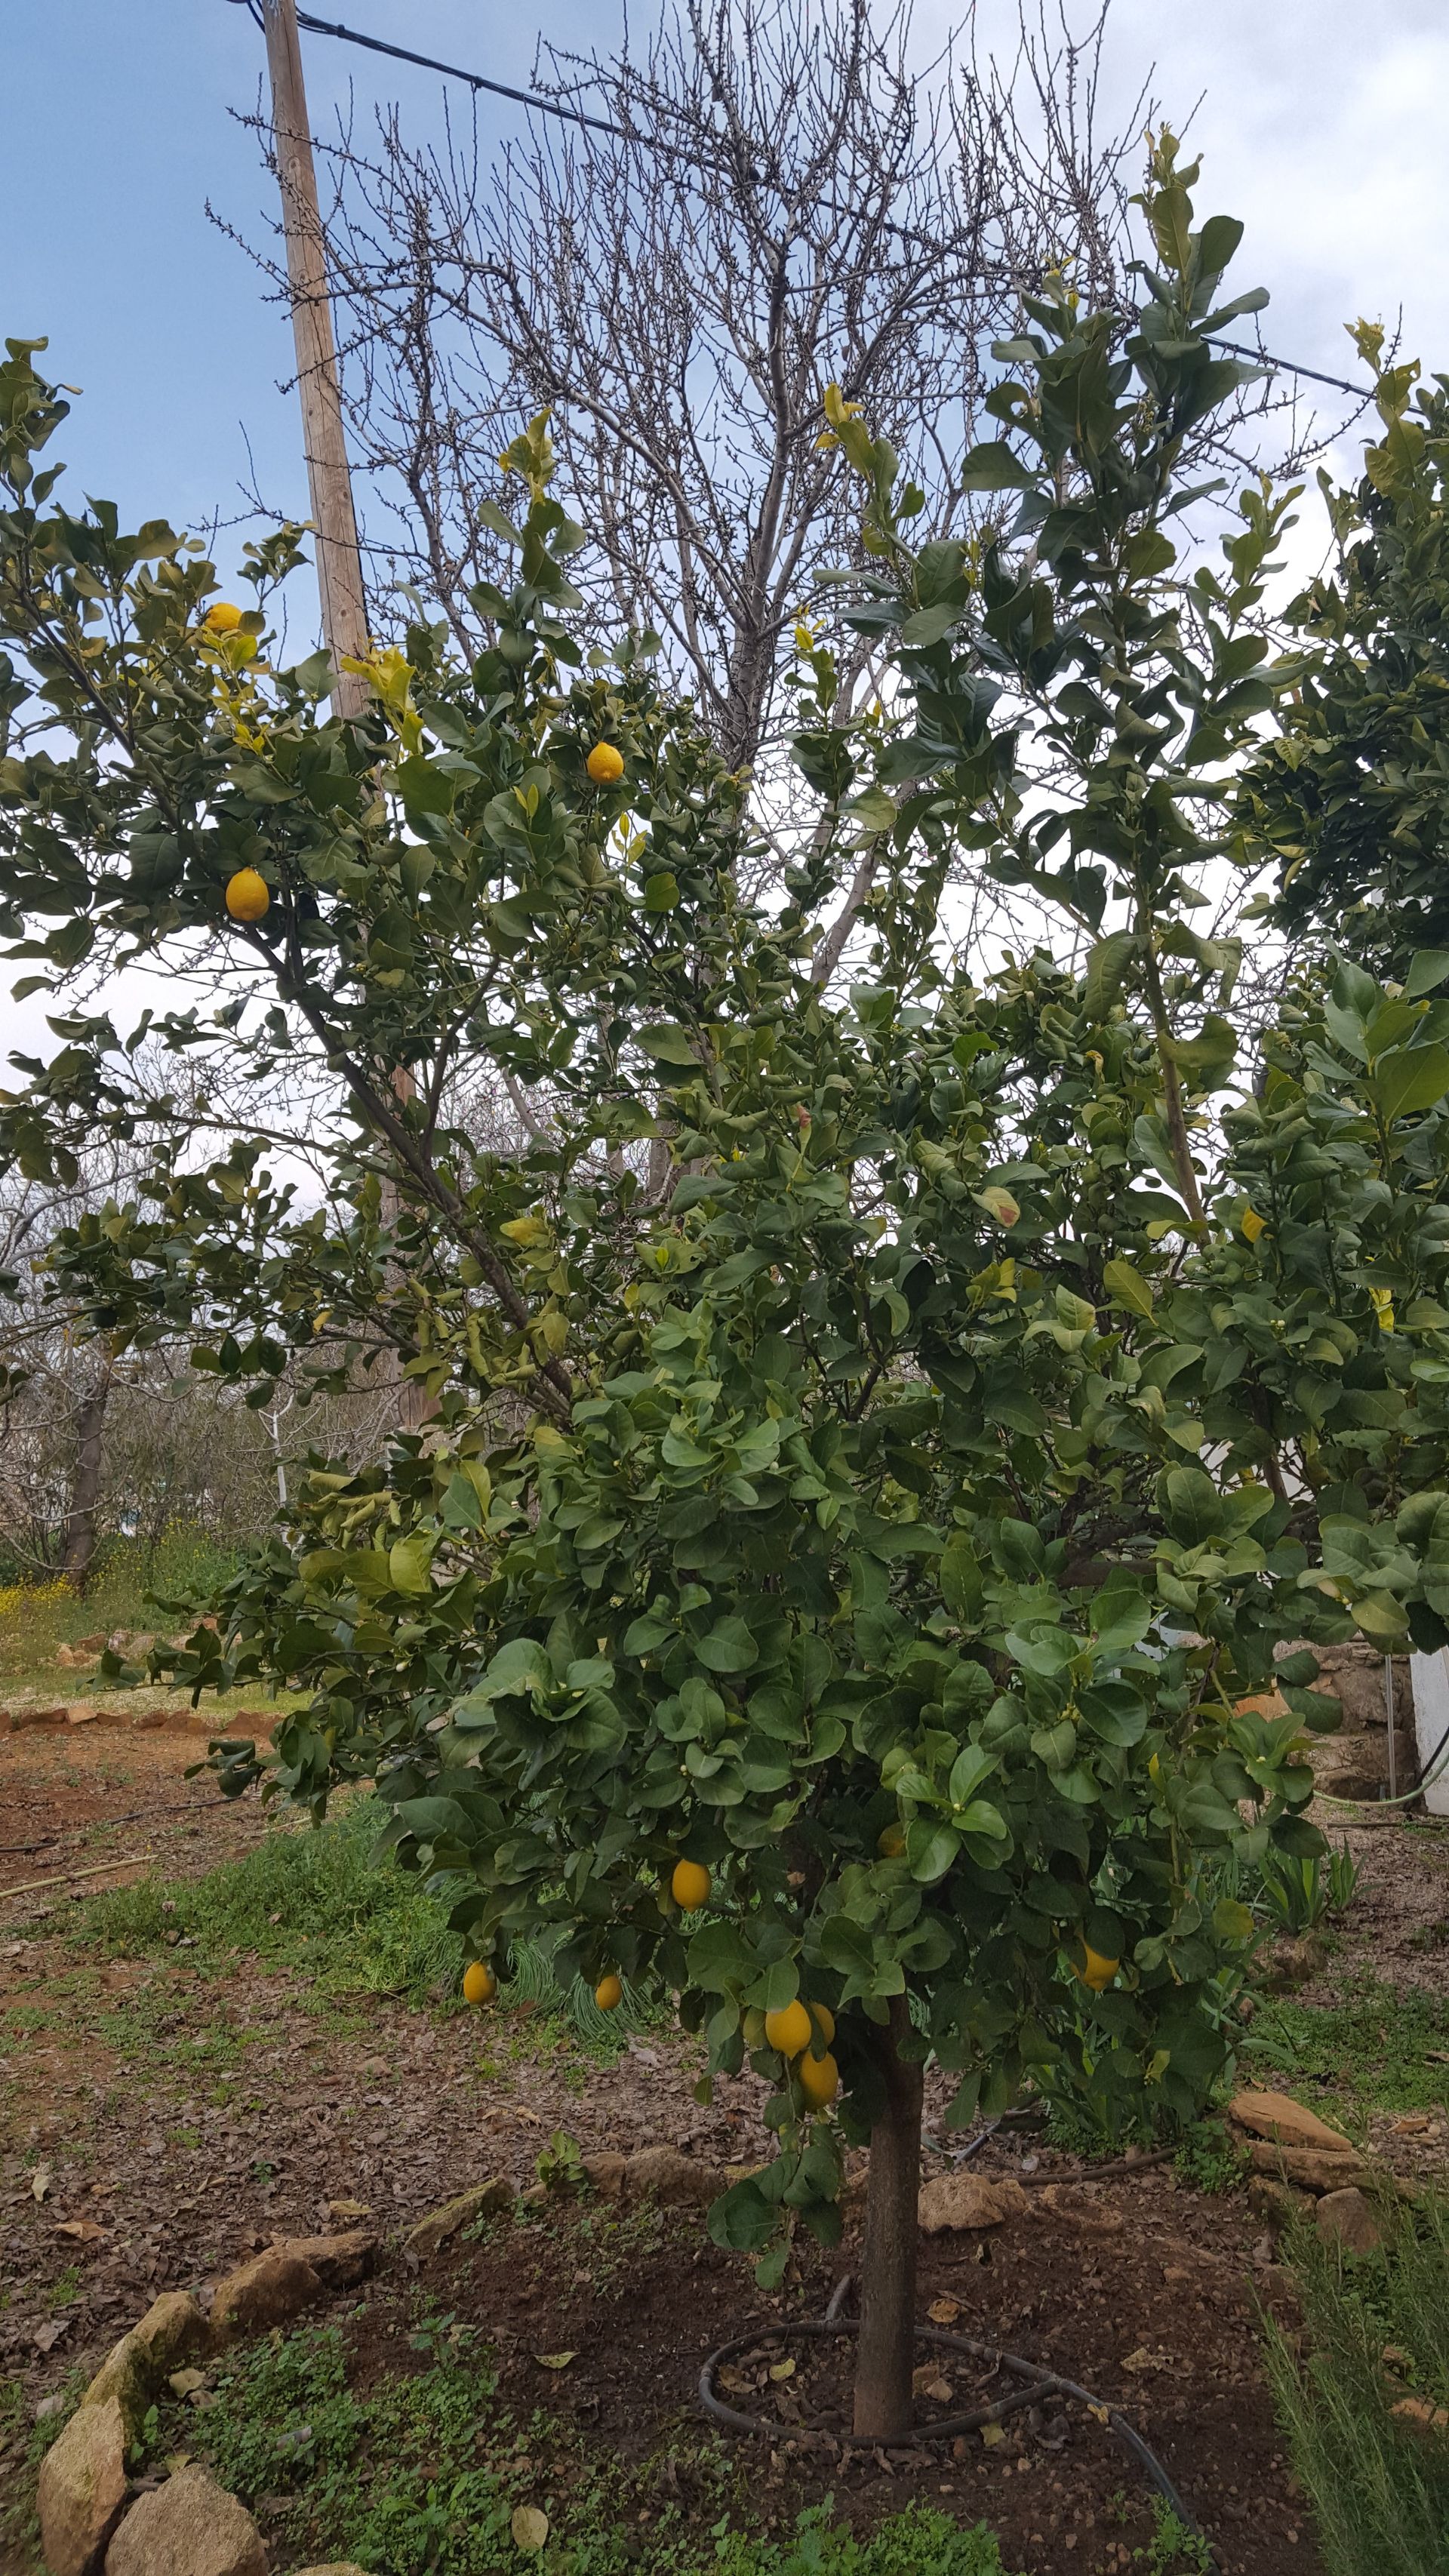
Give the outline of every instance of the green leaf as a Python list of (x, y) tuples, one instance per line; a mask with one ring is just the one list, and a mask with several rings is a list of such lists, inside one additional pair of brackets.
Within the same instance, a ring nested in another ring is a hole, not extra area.
[(844, 810), (868, 830), (878, 832), (890, 830), (898, 819), (897, 805), (885, 788), (873, 785), (850, 799)]
[(700, 1061), (691, 1034), (680, 1025), (666, 1022), (643, 1027), (637, 1033), (637, 1041), (644, 1051), (663, 1063), (697, 1070)]
[(1434, 990), (1449, 977), (1449, 952), (1428, 950), (1416, 952), (1404, 981), (1404, 993), (1407, 1000), (1415, 1000)]
[(1212, 1479), (1200, 1468), (1182, 1467), (1168, 1471), (1162, 1480), (1165, 1516), (1173, 1536), (1189, 1546), (1198, 1546), (1221, 1527), (1223, 1519), (1222, 1499)]
[(1038, 478), (1019, 460), (1005, 441), (984, 442), (968, 452), (961, 469), (961, 488), (966, 491), (1029, 491), (1035, 489)]
[(710, 1670), (722, 1674), (736, 1674), (750, 1669), (758, 1660), (758, 1648), (755, 1639), (742, 1618), (732, 1618), (720, 1623), (704, 1637), (696, 1641), (694, 1650), (698, 1660)]
[(645, 881), (643, 892), (646, 911), (653, 915), (666, 914), (676, 908), (680, 901), (680, 890), (677, 878), (672, 871), (664, 870), (650, 875)]
[(428, 1594), (431, 1590), (431, 1549), (427, 1541), (417, 1536), (396, 1541), (391, 1547), (388, 1556), (389, 1577), (393, 1588), (405, 1594)]
[(1256, 1926), (1250, 1907), (1237, 1900), (1225, 1897), (1218, 1900), (1213, 1910), (1213, 1928), (1220, 1938), (1235, 1942), (1244, 1942), (1252, 1938)]
[(1395, 1050), (1379, 1059), (1367, 1087), (1386, 1123), (1432, 1107), (1449, 1092), (1449, 1047), (1436, 1043), (1425, 1046)]
[(445, 1526), (457, 1529), (482, 1528), (483, 1516), (481, 1502), (472, 1481), (462, 1473), (455, 1473), (450, 1479), (443, 1498), (442, 1515)]
[(709, 2236), (718, 2246), (737, 2252), (758, 2252), (770, 2243), (779, 2223), (778, 2211), (767, 2199), (755, 2180), (751, 2178), (738, 2183), (710, 2205), (707, 2221)]
[(1090, 953), (1083, 983), (1084, 1008), (1093, 1019), (1101, 1020), (1119, 996), (1128, 971), (1139, 953), (1139, 941), (1133, 932), (1118, 929), (1097, 942)]
[(906, 1856), (912, 1878), (923, 1884), (933, 1884), (947, 1874), (960, 1850), (960, 1834), (951, 1828), (919, 1820), (908, 1828), (906, 1838)]
[(964, 603), (938, 602), (917, 610), (907, 619), (900, 630), (902, 643), (909, 647), (924, 648), (941, 641), (964, 614)]
[(1150, 1322), (1155, 1313), (1154, 1301), (1149, 1287), (1129, 1261), (1121, 1257), (1114, 1257), (1104, 1264), (1102, 1275), (1104, 1287), (1114, 1300)]

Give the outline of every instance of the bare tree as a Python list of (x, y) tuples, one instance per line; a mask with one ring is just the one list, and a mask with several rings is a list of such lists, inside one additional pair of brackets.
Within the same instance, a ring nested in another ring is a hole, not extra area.
[(786, 730), (781, 647), (820, 569), (855, 555), (857, 510), (838, 459), (818, 445), (829, 382), (863, 405), (920, 476), (925, 526), (953, 526), (962, 507), (958, 471), (993, 337), (1016, 323), (1020, 293), (1065, 255), (1094, 299), (1110, 289), (1125, 231), (1125, 171), (1136, 171), (1142, 114), (1107, 141), (1095, 132), (1096, 74), (1105, 10), (1095, 6), (1081, 33), (1028, 22), (1005, 69), (954, 46), (916, 69), (905, 0), (873, 13), (869, 0), (681, 0), (635, 57), (543, 55), (538, 85), (604, 119), (609, 132), (537, 120), (534, 136), (485, 169), (475, 131), (450, 123), (441, 149), (410, 145), (395, 110), (382, 114), (370, 152), (349, 133), (332, 150), (328, 232), (354, 450), (392, 515), (369, 539), (473, 643), (484, 620), (469, 591), (497, 569), (488, 516), (499, 448), (521, 415), (549, 408), (570, 500), (588, 532), (579, 578), (600, 635), (652, 629), (731, 765), (757, 764)]

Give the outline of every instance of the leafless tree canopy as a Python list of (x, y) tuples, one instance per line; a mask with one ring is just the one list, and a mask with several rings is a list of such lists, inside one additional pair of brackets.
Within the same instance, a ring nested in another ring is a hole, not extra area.
[(1101, 20), (1025, 23), (1012, 61), (1000, 67), (957, 44), (923, 71), (912, 66), (909, 9), (851, 0), (682, 0), (635, 56), (542, 58), (538, 85), (614, 124), (616, 136), (535, 119), (539, 132), (485, 167), (475, 132), (450, 124), (443, 148), (416, 148), (393, 110), (380, 118), (370, 150), (349, 134), (333, 152), (329, 246), (355, 451), (393, 510), (370, 544), (447, 613), (463, 643), (478, 631), (468, 587), (497, 566), (479, 509), (497, 483), (496, 453), (521, 416), (550, 408), (566, 496), (593, 540), (581, 576), (600, 635), (653, 628), (731, 764), (757, 761), (783, 731), (780, 640), (811, 597), (814, 571), (852, 557), (855, 510), (838, 458), (817, 448), (824, 386), (837, 381), (908, 458), (926, 493), (923, 525), (948, 526), (960, 505), (956, 472), (993, 338), (1015, 323), (1019, 291), (1065, 254), (1094, 298), (1110, 289), (1123, 235), (1125, 183), (1135, 177), (1143, 116), (1108, 140), (1094, 130)]

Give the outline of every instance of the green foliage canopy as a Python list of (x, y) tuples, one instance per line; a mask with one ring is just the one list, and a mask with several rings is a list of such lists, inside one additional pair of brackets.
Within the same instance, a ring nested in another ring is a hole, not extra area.
[[(798, 756), (824, 812), (780, 903), (746, 900), (747, 800), (635, 654), (567, 676), (570, 525), (550, 495), (543, 423), (510, 456), (530, 486), (516, 589), (482, 599), (495, 641), (466, 668), (426, 626), (371, 664), (372, 714), (356, 727), (324, 715), (325, 670), (269, 666), (265, 599), (292, 537), (253, 558), (259, 608), (231, 640), (205, 631), (212, 568), (165, 527), (125, 538), (103, 506), (73, 520), (31, 468), (61, 411), (20, 343), (6, 372), (0, 591), (13, 735), (0, 776), (0, 888), (17, 951), (60, 993), (88, 963), (187, 954), (234, 988), (212, 1019), (176, 1011), (153, 1024), (177, 1057), (269, 1096), (281, 1070), (313, 1084), (328, 1161), (320, 1204), (295, 1204), (255, 1127), (207, 1162), (179, 1101), (137, 1092), (127, 1049), (100, 1012), (58, 1011), (59, 1052), (1, 1102), (0, 1141), (30, 1171), (60, 1170), (95, 1123), (156, 1138), (151, 1192), (74, 1230), (56, 1260), (114, 1338), (193, 1330), (197, 1363), (265, 1391), (290, 1352), (336, 1383), (389, 1348), (436, 1411), (360, 1474), (315, 1459), (289, 1517), (174, 1665), (196, 1688), (291, 1676), (312, 1694), (269, 1754), (222, 1746), (223, 1775), (321, 1808), (337, 1782), (376, 1777), (399, 1858), (427, 1875), (481, 1953), (542, 1936), (567, 1970), (674, 1987), (715, 2068), (769, 2071), (779, 2158), (716, 2209), (717, 2232), (780, 2265), (789, 2214), (834, 2237), (840, 2137), (865, 2134), (882, 2103), (881, 2033), (905, 1998), (911, 2051), (958, 2077), (954, 2118), (1002, 2107), (1028, 2078), (1087, 2094), (1108, 2127), (1151, 2106), (1187, 2119), (1224, 2063), (1249, 1923), (1204, 1895), (1205, 1856), (1315, 1850), (1303, 1729), (1334, 1722), (1294, 1637), (1449, 1638), (1449, 1006), (1382, 987), (1356, 966), (1291, 993), (1258, 1086), (1225, 1108), (1235, 950), (1191, 927), (1202, 863), (1234, 852), (1233, 764), (1298, 670), (1270, 663), (1257, 612), (1288, 502), (1250, 486), (1220, 568), (1178, 569), (1182, 435), (1242, 379), (1212, 347), (1236, 225), (1191, 225), (1190, 182), (1164, 137), (1145, 207), (1160, 257), (1134, 328), (1048, 280), (992, 400), (1006, 433), (967, 467), (995, 512), (978, 543), (913, 546), (896, 459), (836, 395), (827, 430), (864, 482), (869, 573), (851, 612), (893, 655), (896, 712), (841, 720), (829, 658), (803, 638)], [(952, 956), (943, 907), (961, 849), (1055, 903), (1092, 943), (1081, 975), (1036, 954), (979, 986)], [(748, 2017), (802, 1993), (835, 2011), (843, 2108), (821, 2120)], [(469, 1083), (547, 1091), (521, 1151), (481, 1142)], [(843, 992), (811, 971), (848, 888), (860, 907), (855, 977)], [(242, 863), (272, 890), (260, 925), (227, 927), (221, 895)], [(712, 1872), (708, 1914), (682, 1916), (667, 1883), (681, 1854)], [(617, 788), (589, 782), (586, 751), (603, 736), (626, 756)]]

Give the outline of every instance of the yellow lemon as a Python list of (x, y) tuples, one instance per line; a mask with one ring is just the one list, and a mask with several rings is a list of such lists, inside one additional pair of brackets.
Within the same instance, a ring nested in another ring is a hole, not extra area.
[(265, 880), (255, 868), (245, 867), (233, 873), (225, 889), (226, 909), (233, 919), (245, 923), (258, 922), (268, 911), (271, 899)]
[(816, 2030), (828, 2050), (835, 2036), (835, 2019), (829, 2008), (822, 2003), (812, 2002), (806, 2007)]
[(825, 2109), (835, 2098), (839, 2089), (839, 2073), (837, 2063), (831, 2053), (819, 2058), (806, 2054), (801, 2057), (795, 2070), (798, 2082), (807, 2104), (813, 2110)]
[(481, 2005), (490, 2002), (497, 1992), (497, 1981), (491, 1967), (484, 1961), (474, 1961), (465, 1969), (462, 1988), (465, 2000), (470, 2004)]
[(877, 1839), (877, 1850), (880, 1856), (890, 1859), (902, 1858), (905, 1852), (905, 1834), (900, 1824), (892, 1824), (884, 1828)]
[(207, 610), (204, 622), (206, 629), (213, 634), (225, 634), (235, 632), (241, 625), (243, 612), (236, 604), (225, 601), (217, 601)]
[(692, 1912), (701, 1909), (707, 1901), (711, 1890), (711, 1876), (709, 1870), (701, 1864), (683, 1858), (675, 1864), (670, 1883), (673, 1898), (683, 1911)]
[(767, 2044), (789, 2058), (797, 2057), (809, 2046), (813, 2033), (811, 2018), (804, 2004), (796, 1999), (783, 2008), (766, 2013), (765, 2029)]
[(613, 785), (622, 777), (625, 766), (623, 755), (614, 744), (601, 741), (595, 745), (587, 756), (586, 767), (590, 780), (601, 786)]
[(1120, 1960), (1106, 1957), (1084, 1942), (1085, 1966), (1074, 1967), (1074, 1973), (1081, 1982), (1094, 1992), (1100, 1993), (1112, 1984), (1119, 1970)]
[(597, 2007), (602, 2011), (611, 2011), (617, 2008), (622, 1998), (622, 1983), (617, 1973), (610, 1971), (604, 1975), (595, 1988), (594, 1999)]
[(1255, 1243), (1268, 1231), (1267, 1222), (1250, 1206), (1245, 1209), (1240, 1220), (1240, 1230), (1251, 1245)]

